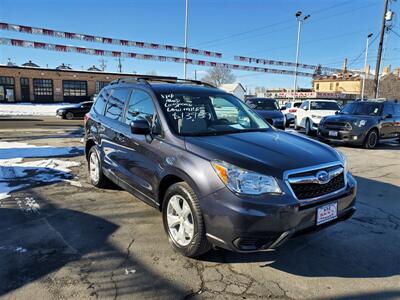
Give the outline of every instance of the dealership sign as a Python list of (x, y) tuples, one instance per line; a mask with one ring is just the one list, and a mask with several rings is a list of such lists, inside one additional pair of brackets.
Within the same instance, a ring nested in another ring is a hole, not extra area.
[(280, 99), (292, 99), (293, 97), (297, 99), (344, 99), (348, 98), (348, 94), (340, 93), (318, 92), (297, 92), (296, 91), (295, 96), (293, 92), (267, 92), (263, 93), (263, 97), (268, 97)]

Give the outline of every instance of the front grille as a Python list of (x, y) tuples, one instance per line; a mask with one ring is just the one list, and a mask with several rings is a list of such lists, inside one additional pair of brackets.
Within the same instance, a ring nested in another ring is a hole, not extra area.
[(298, 200), (310, 199), (318, 197), (332, 193), (343, 188), (345, 184), (344, 179), (344, 171), (341, 174), (331, 179), (328, 183), (324, 184), (315, 183), (297, 184), (291, 183), (291, 187), (296, 196)]
[(324, 123), (324, 127), (327, 129), (340, 130), (351, 130), (352, 128), (350, 123), (348, 122), (340, 122), (328, 121)]
[(276, 236), (266, 236), (264, 237), (245, 237), (237, 238), (233, 243), (239, 250), (246, 251), (251, 251), (264, 249), (268, 249), (278, 237)]
[[(345, 184), (345, 174), (344, 170), (342, 166), (338, 164), (339, 165), (328, 166), (324, 168), (321, 168), (306, 170), (302, 172), (291, 174), (287, 177), (287, 181), (298, 200), (302, 200), (311, 199), (323, 196), (334, 192), (344, 188)], [(323, 183), (323, 173), (328, 177), (324, 180), (330, 180), (326, 183)]]

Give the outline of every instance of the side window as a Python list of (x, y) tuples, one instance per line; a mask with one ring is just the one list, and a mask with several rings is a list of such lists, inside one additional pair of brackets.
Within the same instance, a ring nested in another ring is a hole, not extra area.
[[(218, 120), (222, 119), (227, 120), (231, 123), (233, 124), (237, 124), (238, 123), (239, 111), (237, 107), (233, 104), (225, 99), (215, 97), (217, 98), (212, 99), (212, 101), (216, 115)], [(250, 107), (254, 108), (254, 103), (250, 102), (248, 103)]]
[(302, 109), (306, 109), (308, 106), (308, 101), (306, 101), (302, 103), (300, 107)]
[(147, 120), (151, 124), (152, 124), (155, 111), (154, 105), (151, 96), (147, 93), (139, 90), (135, 90), (131, 95), (129, 102), (125, 122), (128, 126), (131, 122), (137, 118), (143, 118)]
[(383, 112), (383, 116), (390, 115), (388, 114), (394, 115), (394, 109), (392, 104), (390, 103), (385, 103), (384, 105)]
[(125, 102), (130, 92), (130, 89), (122, 88), (117, 88), (112, 90), (111, 94), (108, 101), (105, 112), (105, 116), (111, 119), (121, 121), (124, 109)]
[(400, 117), (400, 103), (396, 104), (394, 104), (395, 111), (395, 115)]
[(106, 100), (104, 89), (98, 96), (94, 105), (94, 110), (99, 114), (103, 114), (106, 105), (107, 99)]

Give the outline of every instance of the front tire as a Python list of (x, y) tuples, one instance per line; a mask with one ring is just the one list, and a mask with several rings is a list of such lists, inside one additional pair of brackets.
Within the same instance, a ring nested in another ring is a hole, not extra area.
[(376, 129), (371, 129), (373, 130), (369, 131), (364, 141), (363, 146), (366, 149), (374, 149), (378, 143), (379, 142), (379, 138), (378, 133)]
[(305, 126), (305, 133), (307, 136), (311, 136), (313, 133), (312, 129), (311, 128), (311, 124), (309, 119), (306, 119)]
[(169, 237), (169, 241), (175, 250), (185, 256), (190, 257), (195, 257), (203, 254), (207, 252), (211, 249), (211, 245), (207, 239), (203, 218), (197, 196), (189, 185), (183, 181), (172, 185), (167, 190), (163, 201), (162, 212), (164, 228)]

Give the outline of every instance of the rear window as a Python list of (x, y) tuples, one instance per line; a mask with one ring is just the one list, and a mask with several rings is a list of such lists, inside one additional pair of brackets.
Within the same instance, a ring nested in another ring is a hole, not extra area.
[(276, 100), (272, 99), (265, 99), (259, 98), (261, 99), (249, 99), (247, 102), (247, 103), (252, 109), (259, 110), (279, 110), (279, 108)]
[(106, 105), (107, 99), (105, 96), (105, 91), (103, 90), (98, 96), (95, 103), (93, 107), (95, 111), (99, 114), (103, 114)]
[(125, 102), (130, 92), (130, 90), (125, 88), (119, 88), (117, 89), (113, 89), (109, 98), (106, 108), (105, 112), (105, 116), (111, 119), (116, 120), (122, 120), (123, 111), (124, 111)]
[(321, 101), (311, 101), (310, 104), (310, 109), (313, 110), (340, 110), (340, 109), (339, 105), (335, 102)]

